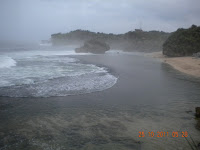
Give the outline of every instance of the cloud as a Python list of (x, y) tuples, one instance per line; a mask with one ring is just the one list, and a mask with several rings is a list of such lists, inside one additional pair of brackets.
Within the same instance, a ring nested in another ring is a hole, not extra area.
[(68, 32), (77, 29), (85, 29), (95, 31), (111, 33), (122, 33), (139, 28), (141, 23), (144, 30), (161, 30), (170, 32), (175, 30), (180, 27), (188, 27), (194, 24), (200, 25), (200, 20), (198, 16), (200, 13), (200, 0), (148, 0), (150, 1), (142, 0), (67, 0), (15, 0), (17, 1), (9, 0), (0, 0), (0, 21), (1, 19), (0, 30), (1, 34), (0, 39), (8, 39), (37, 40), (49, 38), (52, 33), (59, 32)]

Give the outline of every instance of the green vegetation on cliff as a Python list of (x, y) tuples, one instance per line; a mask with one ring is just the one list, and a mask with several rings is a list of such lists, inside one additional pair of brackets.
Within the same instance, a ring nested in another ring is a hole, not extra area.
[(96, 40), (92, 40), (85, 42), (83, 46), (79, 48), (77, 48), (76, 47), (75, 52), (80, 53), (91, 53), (102, 54), (109, 50), (110, 49), (109, 45), (104, 42), (103, 42)]
[(200, 27), (195, 26), (197, 25), (193, 25), (188, 29), (179, 29), (175, 32), (171, 34), (171, 35), (166, 41), (163, 45), (163, 54), (169, 56), (173, 57), (186, 56), (190, 56), (195, 53), (200, 52)]
[(111, 33), (109, 34), (97, 32), (93, 32), (82, 30), (75, 30), (77, 31), (72, 31), (68, 33), (62, 33), (52, 34), (51, 36), (51, 40), (53, 45), (64, 45), (73, 44), (82, 45), (87, 41), (94, 39), (109, 44), (110, 48), (113, 49), (120, 49), (126, 51), (142, 51), (149, 52), (160, 51), (162, 50), (162, 46), (163, 44), (170, 34), (168, 33), (156, 31), (150, 31), (148, 32), (140, 30), (131, 31), (124, 34), (113, 34)]

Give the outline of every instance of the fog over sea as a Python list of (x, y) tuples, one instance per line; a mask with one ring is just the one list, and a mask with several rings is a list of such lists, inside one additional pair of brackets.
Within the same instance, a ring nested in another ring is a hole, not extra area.
[[(16, 46), (0, 47), (0, 150), (93, 150), (144, 150), (148, 149), (157, 150), (163, 149), (172, 150), (176, 149), (187, 150), (191, 148), (187, 140), (191, 141), (190, 135), (197, 145), (200, 141), (200, 132), (197, 125), (199, 121), (195, 119), (195, 107), (200, 106), (200, 79), (189, 76), (175, 70), (173, 68), (157, 59), (148, 56), (144, 53), (136, 52), (129, 53), (118, 50), (111, 50), (103, 54), (77, 54), (73, 51), (76, 46), (58, 47), (53, 47), (49, 45), (25, 45), (20, 45)], [(158, 137), (158, 132), (168, 133), (168, 136)], [(178, 132), (179, 137), (172, 137), (172, 132)], [(187, 138), (182, 137), (182, 132), (190, 134)], [(145, 137), (139, 137), (139, 132), (144, 132)], [(155, 136), (148, 136), (153, 132)]]
[(58, 49), (48, 46), (40, 46), (33, 48), (22, 47), (14, 48), (1, 48), (0, 51), (0, 96), (19, 97), (39, 97), (60, 96), (73, 95), (93, 92), (96, 91), (100, 91), (111, 87), (117, 82), (117, 78), (108, 72), (107, 68), (99, 67), (92, 64), (84, 64), (80, 62), (76, 59), (69, 57), (69, 55), (77, 55), (74, 51), (74, 46), (62, 47)]

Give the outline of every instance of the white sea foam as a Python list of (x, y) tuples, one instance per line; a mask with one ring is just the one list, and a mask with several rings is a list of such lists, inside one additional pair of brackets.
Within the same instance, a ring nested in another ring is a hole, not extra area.
[(113, 49), (108, 51), (107, 50), (106, 54), (111, 55), (120, 55), (118, 54), (123, 55), (132, 55), (139, 56), (143, 56), (147, 53), (141, 52), (128, 52), (121, 50), (117, 50)]
[(10, 57), (6, 56), (0, 55), (0, 68), (9, 68), (13, 66), (16, 66), (16, 61)]
[(83, 64), (76, 59), (65, 56), (40, 56), (35, 55), (33, 56), (16, 58), (17, 66), (8, 69), (0, 68), (0, 96), (23, 97), (27, 97), (32, 96), (36, 97), (61, 96), (88, 93), (96, 91), (100, 91), (111, 87), (117, 82), (117, 78), (109, 73), (106, 68), (97, 66), (92, 64)]
[(73, 50), (31, 50), (31, 51), (29, 50), (27, 51), (23, 51), (13, 52), (13, 51), (6, 53), (7, 56), (18, 59), (21, 58), (26, 58), (26, 57), (28, 58), (36, 56), (62, 56), (77, 55), (94, 55), (90, 53), (77, 53)]
[(69, 56), (72, 55), (94, 55), (92, 54), (87, 54), (75, 53), (74, 48), (72, 47), (65, 47), (57, 49), (52, 49), (52, 46), (47, 49), (37, 50), (33, 50), (25, 49), (14, 51), (12, 50), (0, 51), (0, 96), (23, 97), (27, 97), (32, 96), (36, 97), (40, 96), (44, 97), (53, 96), (62, 96), (78, 94), (88, 93), (96, 91), (100, 91), (109, 88), (115, 84), (117, 80), (117, 78), (109, 73), (106, 68), (97, 66), (92, 64), (83, 64), (78, 60)]

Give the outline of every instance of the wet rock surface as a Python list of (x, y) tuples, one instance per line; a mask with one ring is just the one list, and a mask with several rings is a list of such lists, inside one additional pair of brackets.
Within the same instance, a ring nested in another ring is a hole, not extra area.
[(196, 107), (196, 114), (195, 114), (197, 118), (200, 118), (200, 107)]

